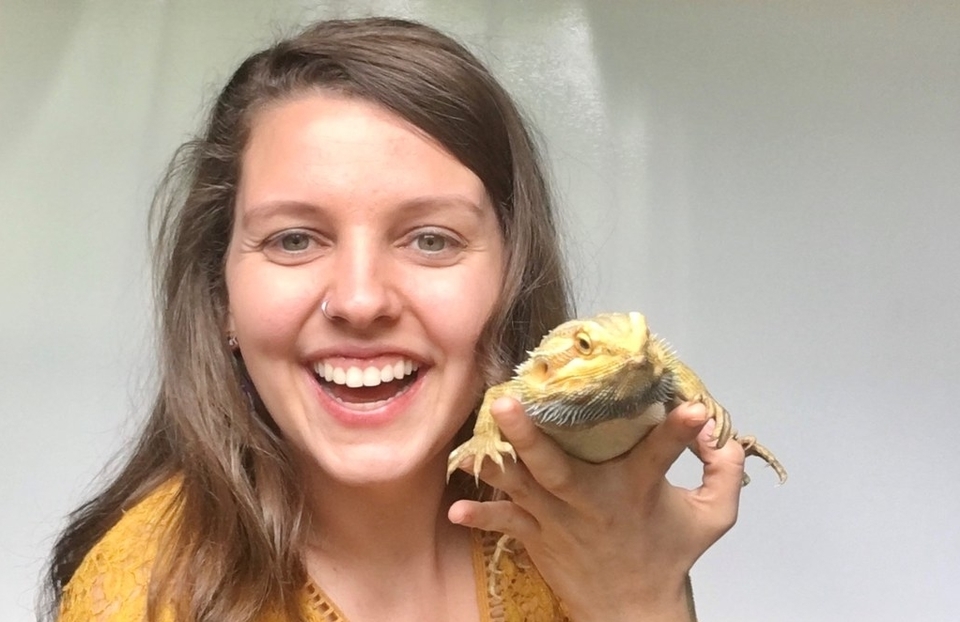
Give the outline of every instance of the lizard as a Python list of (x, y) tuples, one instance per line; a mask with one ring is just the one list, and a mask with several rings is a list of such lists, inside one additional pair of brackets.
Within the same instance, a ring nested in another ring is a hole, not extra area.
[[(782, 484), (788, 479), (786, 470), (773, 453), (750, 436), (740, 436), (733, 430), (729, 413), (709, 392), (703, 382), (676, 354), (666, 341), (651, 333), (644, 315), (638, 312), (601, 314), (590, 318), (566, 321), (547, 333), (540, 343), (516, 369), (510, 380), (487, 388), (477, 414), (472, 437), (451, 452), (448, 461), (448, 477), (462, 465), (468, 465), (477, 479), (486, 457), (504, 469), (503, 455), (517, 457), (513, 446), (503, 438), (490, 412), (491, 404), (502, 396), (510, 396), (518, 400), (536, 425), (552, 438), (569, 454), (592, 463), (599, 463), (624, 454), (638, 444), (652, 428), (664, 420), (666, 413), (684, 402), (698, 402), (706, 406), (708, 417), (716, 422), (714, 437), (719, 448), (732, 439), (742, 445), (747, 456), (758, 456), (772, 467)], [(509, 537), (503, 536), (498, 544), (491, 570), (495, 574), (497, 561)], [(688, 575), (687, 580), (689, 604), (692, 618), (696, 620)], [(744, 473), (743, 486), (750, 482)]]

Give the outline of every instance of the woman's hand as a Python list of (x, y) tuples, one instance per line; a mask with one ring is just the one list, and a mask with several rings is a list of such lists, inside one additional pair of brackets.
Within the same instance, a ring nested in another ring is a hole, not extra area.
[[(521, 461), (517, 463), (508, 462), (503, 472), (487, 460), (479, 477), (508, 494), (511, 500), (486, 502), (458, 501), (449, 509), (449, 518), (456, 523), (484, 530), (503, 532), (522, 542), (540, 572), (576, 622), (630, 620), (687, 622), (691, 619), (686, 592), (687, 575), (694, 562), (736, 522), (745, 454), (739, 443), (729, 442), (717, 450), (711, 437), (712, 421), (705, 425), (707, 411), (701, 404), (684, 404), (672, 411), (638, 446), (620, 458), (596, 465), (572, 458), (534, 425), (517, 401), (504, 397), (493, 404), (492, 412), (504, 436), (513, 444)], [(682, 452), (692, 443), (704, 462), (702, 485), (692, 490), (674, 487), (666, 479), (666, 472)]]

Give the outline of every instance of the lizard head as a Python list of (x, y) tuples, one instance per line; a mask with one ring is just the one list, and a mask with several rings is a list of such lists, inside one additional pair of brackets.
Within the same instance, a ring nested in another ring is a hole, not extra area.
[(645, 318), (640, 312), (603, 314), (587, 319), (572, 320), (558, 326), (547, 334), (536, 349), (529, 353), (529, 358), (516, 369), (516, 377), (524, 386), (525, 392), (534, 400), (576, 400), (579, 395), (595, 394), (601, 390), (610, 401), (633, 399), (658, 387), (664, 374), (664, 363), (656, 356), (651, 356), (653, 340)]

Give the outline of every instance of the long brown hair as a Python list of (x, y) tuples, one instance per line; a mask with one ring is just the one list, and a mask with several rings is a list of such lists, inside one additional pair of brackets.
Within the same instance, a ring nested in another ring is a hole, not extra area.
[(487, 383), (501, 382), (547, 330), (569, 317), (571, 308), (551, 203), (535, 144), (512, 100), (485, 67), (460, 44), (426, 25), (396, 19), (372, 18), (321, 22), (244, 60), (214, 102), (202, 135), (180, 147), (153, 201), (160, 385), (151, 414), (120, 474), (96, 497), (75, 511), (53, 550), (46, 583), (48, 614), (58, 608), (62, 593), (83, 558), (126, 511), (166, 481), (179, 477), (173, 528), (161, 547), (161, 559), (151, 579), (149, 617), (155, 619), (161, 600), (173, 603), (176, 620), (251, 621), (268, 606), (298, 620), (300, 591), (307, 577), (300, 556), (304, 500), (283, 439), (250, 385), (239, 358), (233, 356), (224, 340), (227, 299), (223, 259), (229, 242), (242, 157), (255, 114), (265, 106), (313, 89), (332, 91), (384, 106), (431, 136), (482, 180), (496, 210), (509, 255), (501, 297), (478, 343), (478, 355)]

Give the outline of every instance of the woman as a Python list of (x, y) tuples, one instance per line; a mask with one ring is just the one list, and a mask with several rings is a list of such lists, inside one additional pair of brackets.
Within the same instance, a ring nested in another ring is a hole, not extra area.
[[(156, 202), (161, 384), (154, 409), (128, 464), (103, 493), (77, 511), (54, 551), (49, 580), (52, 602), (65, 620), (210, 620), (689, 620), (685, 578), (692, 563), (735, 521), (744, 453), (736, 443), (712, 449), (702, 407), (682, 406), (623, 460), (590, 466), (568, 457), (535, 429), (512, 399), (498, 401), (494, 415), (522, 462), (483, 470), (482, 480), (509, 495), (498, 500), (465, 476), (445, 484), (446, 455), (470, 431), (472, 414), (486, 385), (501, 381), (548, 329), (569, 317), (568, 296), (551, 208), (534, 145), (509, 97), (476, 59), (458, 44), (428, 27), (394, 19), (322, 22), (244, 61), (220, 94), (201, 137), (181, 148)], [(663, 478), (670, 465), (689, 443), (697, 443), (706, 463), (703, 488), (694, 491), (675, 490)], [(491, 595), (486, 572), (497, 531), (517, 537), (524, 547), (502, 558)]]

